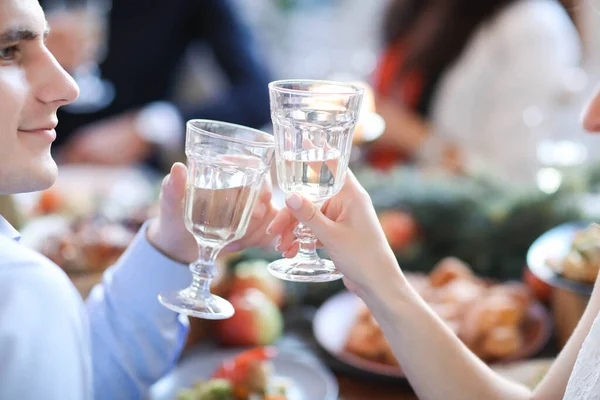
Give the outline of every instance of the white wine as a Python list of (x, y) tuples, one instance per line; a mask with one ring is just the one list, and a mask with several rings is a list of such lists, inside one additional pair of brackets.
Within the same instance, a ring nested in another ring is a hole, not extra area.
[(312, 201), (318, 204), (322, 203), (337, 193), (343, 184), (343, 177), (347, 164), (346, 158), (342, 156), (339, 150), (326, 150), (318, 148), (307, 150), (303, 150), (297, 153), (290, 151), (283, 152), (281, 159), (277, 164), (278, 182), (282, 190), (287, 193), (298, 192)]
[(201, 245), (208, 246), (223, 245), (243, 237), (248, 226), (252, 210), (260, 189), (263, 171), (259, 170), (252, 170), (234, 165), (228, 160), (214, 160), (209, 163), (196, 160), (189, 162), (193, 179), (187, 186), (185, 208), (185, 218), (186, 226), (195, 236)]
[(282, 108), (272, 112), (272, 117), (275, 134), (277, 161), (277, 174), (279, 187), (286, 193), (297, 192), (303, 195), (315, 203), (321, 204), (334, 195), (341, 189), (351, 149), (353, 132), (357, 116), (341, 107), (315, 108), (306, 107), (296, 108)]

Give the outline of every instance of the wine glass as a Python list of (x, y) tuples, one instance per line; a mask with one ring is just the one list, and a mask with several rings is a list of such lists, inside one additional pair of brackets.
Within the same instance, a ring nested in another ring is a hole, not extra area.
[(187, 229), (194, 235), (199, 247), (199, 259), (189, 266), (193, 276), (192, 284), (187, 288), (174, 293), (161, 293), (158, 300), (166, 307), (180, 313), (200, 318), (211, 319), (223, 319), (231, 317), (234, 313), (233, 306), (221, 297), (211, 294), (210, 285), (216, 274), (215, 259), (222, 248), (244, 236), (250, 220), (251, 214), (265, 177), (268, 172), (274, 153), (274, 143), (272, 135), (242, 126), (222, 122), (206, 120), (192, 120), (187, 123), (187, 129), (185, 149), (188, 169), (184, 219)]
[[(271, 113), (274, 130), (277, 164), (277, 178), (280, 189), (286, 193), (298, 192), (320, 207), (331, 197), (338, 193), (343, 185), (352, 146), (352, 135), (359, 116), (364, 89), (356, 85), (327, 81), (301, 80), (284, 80), (269, 83)], [(321, 259), (317, 253), (317, 239), (310, 229), (300, 223), (294, 231), (299, 243), (298, 255), (292, 259), (282, 259), (269, 264), (269, 271), (278, 278), (298, 282), (325, 282), (339, 279), (343, 276), (335, 267), (332, 261)]]
[(66, 58), (66, 65), (81, 90), (77, 101), (65, 106), (65, 110), (72, 113), (89, 113), (98, 111), (106, 107), (115, 99), (115, 86), (109, 81), (102, 78), (98, 63), (105, 58), (107, 51), (109, 16), (112, 5), (112, 0), (44, 0), (43, 4), (53, 35), (59, 37), (58, 41), (63, 41), (62, 45), (65, 49), (60, 54)]

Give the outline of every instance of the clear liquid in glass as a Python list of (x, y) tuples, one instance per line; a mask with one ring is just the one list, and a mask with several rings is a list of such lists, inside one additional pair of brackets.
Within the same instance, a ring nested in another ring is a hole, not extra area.
[(315, 203), (321, 204), (338, 192), (342, 188), (352, 143), (352, 135), (355, 123), (343, 109), (326, 111), (307, 108), (294, 110), (283, 109), (273, 113), (273, 123), (276, 137), (282, 138), (278, 141), (276, 150), (278, 155), (277, 170), (278, 184), (285, 193), (297, 192), (303, 195)]
[(262, 170), (252, 171), (231, 162), (231, 158), (219, 157), (211, 160), (194, 160), (190, 162), (193, 179), (187, 186), (185, 206), (185, 220), (186, 226), (194, 235), (202, 246), (220, 247), (243, 237), (248, 226), (252, 210), (260, 189), (260, 180), (263, 174)]
[(315, 203), (320, 204), (325, 201), (339, 191), (343, 182), (343, 174), (344, 170), (338, 166), (346, 164), (345, 157), (341, 156), (339, 150), (325, 150), (317, 148), (315, 149), (305, 150), (299, 153), (288, 151), (284, 152), (280, 161), (277, 165), (279, 178), (278, 181), (281, 189), (287, 193), (297, 192)]

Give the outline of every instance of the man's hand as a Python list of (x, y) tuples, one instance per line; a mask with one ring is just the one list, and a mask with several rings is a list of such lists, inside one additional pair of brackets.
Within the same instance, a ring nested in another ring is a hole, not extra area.
[[(166, 176), (163, 181), (160, 198), (160, 207), (158, 219), (152, 220), (148, 228), (147, 238), (157, 249), (170, 258), (183, 263), (190, 263), (198, 259), (198, 244), (192, 235), (185, 226), (184, 219), (184, 208), (187, 172), (186, 166), (180, 163), (175, 163), (172, 167), (170, 174)], [(250, 223), (245, 236), (238, 241), (231, 244), (225, 248), (224, 252), (231, 252), (240, 250), (247, 247), (260, 246), (270, 246), (275, 235), (266, 233), (266, 229), (277, 213), (271, 204), (272, 190), (270, 181), (266, 178), (253, 211)]]

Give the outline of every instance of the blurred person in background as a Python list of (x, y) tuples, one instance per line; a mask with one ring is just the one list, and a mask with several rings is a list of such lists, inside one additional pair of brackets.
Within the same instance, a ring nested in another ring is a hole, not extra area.
[[(231, 0), (179, 0), (167, 1), (129, 0), (114, 1), (109, 12), (107, 56), (100, 66), (102, 77), (114, 85), (116, 97), (106, 108), (89, 112), (59, 111), (61, 134), (57, 140), (55, 149), (60, 160), (67, 162), (121, 165), (140, 163), (149, 160), (156, 165), (158, 150), (183, 150), (184, 121), (195, 118), (214, 119), (259, 128), (269, 121), (269, 104), (267, 87), (269, 75), (264, 63), (257, 56), (249, 29), (242, 21)], [(187, 50), (195, 44), (208, 44), (229, 85), (228, 90), (202, 104), (177, 105), (168, 101), (173, 97), (182, 61)], [(68, 19), (55, 19), (48, 15), (52, 30), (48, 38), (48, 46), (66, 70), (72, 73), (89, 50), (84, 32)], [(42, 5), (53, 3), (49, 0), (41, 0)]]
[(541, 107), (557, 95), (568, 70), (579, 65), (581, 49), (579, 36), (563, 6), (556, 0), (396, 0), (391, 3), (384, 29), (385, 48), (375, 72), (373, 83), (377, 98), (377, 111), (385, 118), (387, 130), (370, 151), (369, 158), (375, 165), (386, 168), (402, 160), (442, 165), (456, 172), (468, 173), (486, 171), (498, 177), (517, 182), (533, 182), (536, 165), (536, 143), (523, 119), (524, 110), (532, 106)]
[[(185, 342), (189, 321), (158, 303), (157, 294), (163, 290), (177, 290), (189, 284), (190, 276), (187, 264), (198, 258), (197, 243), (184, 224), (183, 211), (186, 177), (186, 167), (177, 162), (162, 183), (159, 216), (145, 223), (127, 250), (115, 264), (104, 272), (102, 283), (94, 288), (85, 303), (63, 270), (48, 259), (19, 242), (20, 234), (0, 214), (0, 356), (4, 365), (0, 374), (0, 399), (39, 400), (146, 399), (149, 387), (174, 367)], [(79, 92), (73, 80), (61, 67), (44, 44), (48, 29), (44, 14), (37, 0), (0, 0), (0, 160), (0, 194), (14, 194), (42, 190), (52, 186), (57, 176), (57, 166), (49, 150), (56, 137), (57, 109), (75, 101)], [(266, 226), (276, 213), (270, 203), (271, 193), (268, 183), (261, 192), (259, 205), (254, 210), (247, 236), (238, 243), (239, 247), (268, 244), (274, 236), (265, 234)]]

